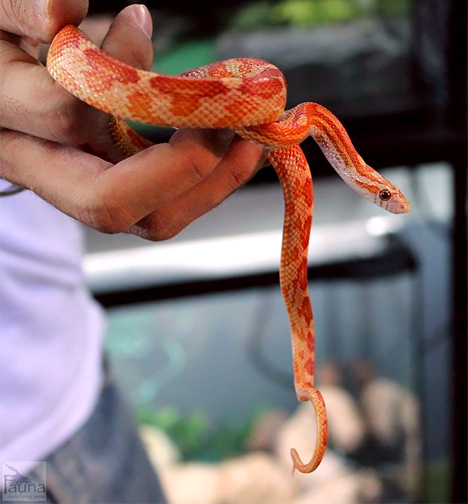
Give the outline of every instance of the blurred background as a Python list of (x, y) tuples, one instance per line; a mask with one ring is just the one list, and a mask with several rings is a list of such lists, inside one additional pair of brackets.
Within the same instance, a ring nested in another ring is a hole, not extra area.
[[(331, 109), (341, 119), (362, 157), (400, 187), (412, 204), (411, 214), (393, 217), (353, 193), (339, 179), (311, 139), (302, 144), (315, 180), (316, 204), (310, 245), (309, 278), (317, 329), (318, 381), (329, 411), (330, 443), (321, 469), (312, 476), (290, 478), (289, 447), (296, 447), (305, 459), (315, 447), (315, 416), (310, 405), (297, 406), (293, 386), (289, 327), (278, 284), (283, 205), (281, 190), (272, 167), (265, 169), (226, 202), (168, 242), (155, 244), (129, 236), (108, 236), (87, 230), (86, 277), (91, 290), (107, 310), (109, 322), (107, 345), (114, 370), (135, 410), (146, 442), (172, 503), (346, 503), (467, 502), (466, 200), (467, 140), (466, 123), (467, 3), (454, 0), (225, 0), (219, 3), (179, 1), (170, 3), (147, 1), (154, 23), (155, 72), (174, 74), (221, 59), (243, 56), (265, 59), (280, 67), (288, 82), (288, 108), (302, 101), (315, 101)], [(91, 15), (83, 28), (97, 41), (104, 36), (111, 19), (127, 2), (91, 2)], [(137, 126), (138, 130), (155, 142), (167, 141), (172, 130)]]

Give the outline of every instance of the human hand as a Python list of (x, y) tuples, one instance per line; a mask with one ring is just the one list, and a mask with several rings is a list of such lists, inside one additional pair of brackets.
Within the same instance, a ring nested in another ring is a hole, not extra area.
[[(252, 176), (265, 159), (262, 149), (237, 137), (228, 130), (178, 130), (168, 143), (156, 145), (126, 160), (113, 164), (85, 151), (80, 147), (96, 138), (106, 129), (109, 116), (76, 99), (54, 81), (37, 59), (39, 43), (50, 43), (55, 34), (66, 24), (79, 24), (85, 17), (88, 5), (86, 0), (0, 0), (0, 65), (3, 70), (0, 77), (0, 177), (31, 190), (60, 210), (89, 226), (107, 233), (128, 232), (153, 240), (163, 240), (174, 236), (191, 222), (216, 206)], [(102, 44), (103, 49), (122, 61), (140, 68), (149, 69), (152, 63), (151, 18), (145, 6), (133, 5), (124, 9), (116, 18)]]

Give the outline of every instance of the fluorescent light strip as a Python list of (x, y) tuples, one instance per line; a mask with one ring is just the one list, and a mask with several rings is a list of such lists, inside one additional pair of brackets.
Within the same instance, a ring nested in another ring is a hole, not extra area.
[[(219, 279), (255, 273), (275, 271), (279, 270), (282, 234), (280, 230), (216, 238), (187, 241), (168, 242), (115, 251), (88, 254), (84, 261), (84, 269), (88, 285), (97, 293), (154, 285), (177, 284), (199, 280)], [(343, 260), (350, 257), (368, 257), (376, 254), (384, 248), (384, 241), (378, 238), (395, 228), (390, 222), (386, 222), (388, 218), (382, 218), (378, 223), (373, 220), (353, 222), (340, 225), (317, 227), (313, 229), (309, 255), (309, 264)]]

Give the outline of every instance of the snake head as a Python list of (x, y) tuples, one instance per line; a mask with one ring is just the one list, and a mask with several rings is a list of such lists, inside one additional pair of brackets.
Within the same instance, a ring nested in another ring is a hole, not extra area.
[(351, 177), (351, 181), (350, 185), (360, 194), (375, 204), (392, 213), (398, 214), (407, 213), (410, 209), (410, 204), (398, 187), (393, 184), (384, 177), (367, 165), (355, 178)]
[(399, 189), (391, 183), (387, 182), (388, 183), (379, 185), (376, 192), (372, 194), (372, 199), (374, 203), (380, 206), (387, 211), (397, 214), (406, 213), (410, 210), (410, 204), (408, 201)]

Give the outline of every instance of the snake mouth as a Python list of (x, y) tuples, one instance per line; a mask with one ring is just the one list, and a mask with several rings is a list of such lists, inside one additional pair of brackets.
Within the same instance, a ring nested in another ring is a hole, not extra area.
[(392, 208), (388, 208), (389, 211), (396, 214), (404, 214), (409, 212), (411, 208), (411, 206), (409, 202), (405, 199), (403, 199), (396, 205)]
[(399, 213), (406, 213), (410, 211), (411, 207), (410, 203), (409, 202), (405, 200), (404, 204), (402, 204), (402, 211)]

